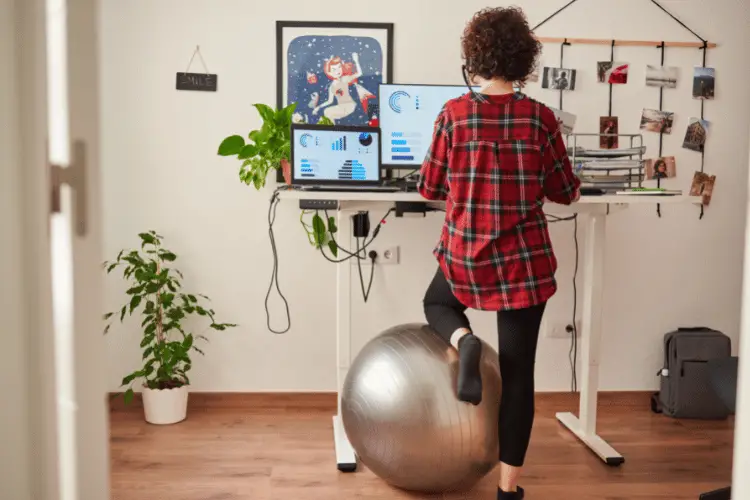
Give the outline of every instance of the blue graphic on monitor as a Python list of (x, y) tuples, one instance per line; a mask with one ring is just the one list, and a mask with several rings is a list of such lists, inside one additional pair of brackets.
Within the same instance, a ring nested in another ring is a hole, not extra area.
[(418, 167), (427, 154), (433, 134), (437, 117), (448, 101), (463, 96), (469, 92), (465, 85), (412, 85), (384, 84), (380, 86), (380, 112), (379, 123), (384, 139), (381, 143), (382, 162), (387, 166), (392, 167), (403, 166)]
[(307, 148), (309, 145), (309, 141), (314, 137), (310, 134), (304, 133), (300, 138), (300, 142), (301, 146)]
[(347, 145), (346, 136), (344, 136), (332, 142), (332, 150), (337, 151), (346, 151), (347, 149)]
[(366, 147), (371, 145), (373, 141), (373, 138), (371, 134), (364, 132), (366, 133), (361, 133), (359, 136), (359, 141), (361, 145)]
[(410, 98), (410, 96), (407, 92), (399, 90), (393, 93), (389, 98), (389, 105), (392, 110), (397, 113), (402, 113), (402, 108), (400, 102), (401, 97)]

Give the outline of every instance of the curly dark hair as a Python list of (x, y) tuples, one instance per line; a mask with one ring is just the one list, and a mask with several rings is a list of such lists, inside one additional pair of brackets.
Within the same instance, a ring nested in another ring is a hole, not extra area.
[(533, 70), (542, 46), (532, 33), (524, 13), (519, 7), (509, 7), (505, 8), (487, 8), (477, 12), (465, 28), (462, 38), (462, 51), (468, 73), (473, 77), (478, 76), (486, 79), (499, 78), (509, 82), (525, 82)]

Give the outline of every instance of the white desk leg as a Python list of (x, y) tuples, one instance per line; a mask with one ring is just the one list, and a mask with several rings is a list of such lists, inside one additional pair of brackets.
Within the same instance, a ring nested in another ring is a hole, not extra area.
[(599, 377), (599, 363), (602, 329), (602, 302), (606, 214), (591, 214), (588, 223), (587, 239), (584, 251), (583, 323), (581, 335), (582, 349), (582, 380), (579, 415), (578, 417), (571, 413), (558, 413), (556, 418), (603, 460), (608, 465), (616, 466), (624, 463), (624, 457), (596, 434), (597, 400)]
[[(337, 415), (333, 417), (334, 443), (338, 471), (347, 472), (352, 472), (356, 470), (356, 458), (355, 453), (346, 435), (341, 418), (341, 395), (346, 375), (351, 363), (351, 273), (352, 267), (350, 261), (337, 264), (337, 321), (336, 325), (337, 359), (337, 390), (338, 394)], [(352, 248), (352, 212), (339, 209), (338, 214), (338, 227), (337, 240), (348, 248)], [(339, 253), (339, 258), (345, 257)]]

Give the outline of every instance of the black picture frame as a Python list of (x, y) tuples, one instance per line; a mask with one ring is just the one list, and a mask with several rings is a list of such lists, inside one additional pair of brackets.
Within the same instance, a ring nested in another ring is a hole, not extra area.
[[(277, 88), (276, 105), (278, 109), (288, 105), (285, 87), (288, 78), (285, 58), (288, 50), (288, 38), (291, 32), (307, 32), (307, 36), (314, 36), (319, 33), (321, 37), (330, 36), (332, 30), (347, 32), (353, 36), (377, 33), (383, 54), (382, 66), (384, 70), (381, 76), (381, 83), (393, 83), (394, 53), (394, 23), (344, 22), (293, 21), (276, 21), (276, 70)], [(374, 94), (373, 103), (377, 104), (377, 95), (379, 84), (375, 88), (365, 89), (366, 91)], [(347, 123), (341, 125), (362, 126), (369, 126), (368, 122), (361, 123)], [(283, 182), (283, 176), (280, 169), (277, 173), (277, 182)], [(385, 43), (380, 42), (384, 39)]]

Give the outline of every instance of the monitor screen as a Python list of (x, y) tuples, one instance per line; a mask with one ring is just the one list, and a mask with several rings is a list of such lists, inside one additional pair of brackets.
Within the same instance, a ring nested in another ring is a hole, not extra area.
[(377, 129), (344, 130), (345, 127), (302, 127), (292, 128), (293, 166), (293, 178), (296, 183), (304, 184), (323, 183), (376, 183), (380, 181), (380, 166), (379, 151), (380, 137)]
[(427, 85), (381, 84), (379, 92), (379, 107), (380, 113), (379, 122), (383, 136), (381, 152), (382, 162), (386, 167), (417, 167), (422, 164), (430, 145), (436, 119), (445, 102), (470, 92), (465, 85)]

